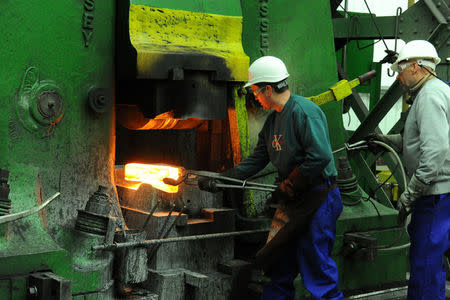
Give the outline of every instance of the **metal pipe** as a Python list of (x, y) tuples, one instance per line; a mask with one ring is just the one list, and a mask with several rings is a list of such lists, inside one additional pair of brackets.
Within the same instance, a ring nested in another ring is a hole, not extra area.
[[(343, 47), (342, 50), (342, 67), (344, 71), (345, 73), (347, 69), (346, 65), (347, 63), (347, 51), (348, 37), (346, 43)], [(344, 18), (347, 19), (348, 19), (348, 0), (345, 0), (344, 3)], [(350, 29), (350, 23), (349, 26), (347, 30), (348, 32)], [(351, 24), (351, 21), (350, 22)]]
[(384, 294), (389, 294), (402, 291), (406, 291), (407, 290), (407, 286), (403, 286), (403, 287), (392, 288), (384, 290), (372, 292), (369, 293), (352, 296), (349, 297), (348, 300), (361, 299), (367, 299), (368, 297), (375, 296), (381, 296)]
[(274, 189), (278, 186), (274, 185), (261, 183), (253, 182), (245, 180), (242, 180), (230, 177), (222, 176), (216, 173), (207, 171), (198, 171), (190, 170), (189, 173), (198, 176), (207, 177), (207, 178), (223, 180), (234, 182), (241, 184), (243, 186), (255, 186), (267, 188), (274, 188)]
[(160, 239), (163, 234), (163, 232), (164, 232), (169, 220), (176, 205), (174, 204), (173, 204), (165, 221), (158, 235), (158, 239)]
[[(172, 229), (178, 221), (183, 212), (186, 207), (187, 206), (183, 206), (183, 207), (178, 214), (173, 222), (169, 228), (165, 233), (163, 237), (163, 239), (167, 238)], [(159, 248), (161, 245), (162, 244), (157, 244), (152, 250), (149, 256), (148, 260), (150, 261), (156, 253)]]
[(379, 145), (389, 150), (394, 156), (399, 164), (403, 182), (404, 187), (406, 190), (407, 184), (407, 179), (403, 165), (401, 160), (399, 156), (394, 149), (385, 143), (384, 143), (380, 141), (373, 141), (374, 143)]
[(160, 202), (160, 200), (159, 198), (157, 202), (154, 206), (150, 212), (144, 223), (143, 227), (141, 228), (145, 229), (149, 221), (153, 215)]
[(408, 243), (403, 245), (390, 247), (388, 248), (378, 249), (378, 251), (392, 251), (405, 249), (409, 247), (410, 247), (410, 243)]
[(240, 185), (233, 185), (217, 183), (214, 185), (219, 188), (223, 188), (238, 189), (258, 190), (259, 191), (274, 192), (275, 190), (275, 188), (269, 187), (271, 188), (258, 187), (254, 186), (250, 186), (244, 185), (246, 186)]
[(57, 192), (43, 203), (40, 205), (31, 209), (17, 213), (6, 215), (0, 217), (0, 224), (11, 222), (28, 216), (33, 214), (41, 210), (46, 207), (49, 203), (58, 197), (62, 193), (58, 192)]
[(163, 239), (167, 238), (167, 237), (172, 229), (178, 221), (183, 212), (186, 208), (186, 206), (183, 206), (182, 208), (176, 217), (174, 221), (166, 232), (163, 237)]
[[(176, 205), (175, 206), (175, 202), (170, 209), (169, 213), (165, 220), (163, 225), (159, 233), (158, 234), (157, 239), (160, 239), (162, 236), (164, 232), (169, 220)], [(152, 248), (151, 253), (153, 253), (153, 249)]]
[(191, 236), (177, 237), (162, 239), (157, 239), (147, 240), (139, 242), (116, 243), (108, 245), (101, 245), (93, 246), (91, 250), (102, 250), (111, 251), (122, 248), (135, 247), (147, 247), (158, 244), (178, 242), (191, 241), (209, 239), (218, 238), (231, 237), (249, 234), (261, 233), (270, 231), (267, 229), (256, 229), (258, 230), (253, 230), (239, 231), (219, 233), (200, 235)]

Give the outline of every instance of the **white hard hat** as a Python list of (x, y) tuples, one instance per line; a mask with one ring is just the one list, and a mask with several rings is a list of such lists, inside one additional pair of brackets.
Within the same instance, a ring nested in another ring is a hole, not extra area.
[(248, 83), (246, 83), (244, 87), (247, 87), (256, 84), (264, 82), (274, 83), (279, 82), (285, 79), (289, 76), (285, 64), (278, 58), (271, 56), (263, 56), (252, 63), (248, 69), (249, 79)]
[[(415, 40), (409, 42), (402, 48), (396, 61), (391, 65), (391, 69), (396, 72), (399, 72), (398, 64), (403, 61), (413, 60), (417, 60), (418, 64), (428, 66), (434, 70), (437, 64), (441, 61), (434, 46), (430, 42), (423, 40)], [(428, 60), (434, 61), (432, 62)]]

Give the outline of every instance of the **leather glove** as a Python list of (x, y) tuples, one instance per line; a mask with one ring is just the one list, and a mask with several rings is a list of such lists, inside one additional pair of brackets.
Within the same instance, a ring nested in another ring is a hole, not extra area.
[(403, 224), (408, 216), (412, 211), (414, 207), (416, 201), (421, 198), (425, 191), (428, 189), (429, 185), (424, 183), (418, 179), (415, 175), (413, 175), (406, 189), (403, 193), (398, 200), (397, 206), (399, 210), (398, 220), (397, 220), (399, 224)]
[(273, 191), (272, 198), (279, 203), (284, 203), (295, 200), (295, 195), (300, 192), (307, 189), (308, 185), (308, 181), (299, 171), (298, 166), (291, 171), (291, 172), (287, 178), (283, 181), (280, 184), (274, 192)]
[(368, 142), (368, 146), (369, 150), (370, 151), (376, 154), (383, 151), (388, 151), (385, 148), (373, 142), (375, 141), (379, 141), (384, 143), (388, 145), (393, 148), (395, 152), (400, 153), (402, 152), (403, 143), (403, 139), (401, 135), (401, 134), (386, 135), (374, 133), (370, 134), (363, 139)]
[(285, 204), (294, 199), (291, 197), (285, 192), (280, 189), (280, 187), (277, 187), (273, 193), (272, 191), (272, 196), (271, 201), (272, 203), (281, 204)]

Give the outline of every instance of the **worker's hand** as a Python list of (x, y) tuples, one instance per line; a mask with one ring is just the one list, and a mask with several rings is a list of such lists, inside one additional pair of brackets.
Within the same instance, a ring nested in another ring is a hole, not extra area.
[(294, 199), (290, 195), (285, 192), (278, 187), (277, 187), (273, 193), (272, 191), (272, 197), (271, 201), (272, 203), (281, 204), (285, 204), (290, 202)]
[(374, 133), (370, 134), (363, 139), (367, 142), (369, 151), (370, 151), (375, 154), (385, 151), (387, 151), (387, 149), (381, 146), (374, 142), (377, 141), (382, 142), (393, 148), (398, 154), (402, 151), (402, 144), (403, 142), (401, 134), (386, 135)]
[(407, 217), (412, 211), (413, 206), (412, 205), (408, 207), (403, 204), (404, 202), (408, 202), (408, 200), (404, 199), (402, 199), (402, 196), (406, 193), (403, 193), (400, 197), (397, 204), (397, 207), (399, 211), (397, 219), (398, 224), (403, 225), (405, 222)]
[(366, 141), (367, 141), (368, 149), (371, 152), (375, 154), (377, 154), (386, 150), (385, 148), (375, 143), (374, 142), (374, 141), (378, 141), (385, 142), (386, 138), (385, 140), (384, 135), (375, 133), (372, 133), (370, 134), (363, 139)]
[(406, 189), (400, 197), (397, 204), (399, 211), (398, 220), (399, 224), (403, 224), (407, 217), (412, 211), (414, 207), (416, 202), (420, 199), (426, 190), (428, 189), (429, 185), (424, 183), (417, 178), (414, 173)]
[(198, 185), (199, 189), (205, 191), (213, 193), (216, 193), (222, 191), (222, 188), (216, 186), (220, 181), (216, 180), (218, 179), (205, 178), (205, 179), (198, 180)]
[(306, 179), (301, 174), (297, 167), (293, 169), (293, 170), (285, 180), (281, 182), (274, 193), (273, 193), (277, 199), (286, 201), (290, 201), (294, 200), (297, 193), (301, 192), (306, 189), (308, 185)]

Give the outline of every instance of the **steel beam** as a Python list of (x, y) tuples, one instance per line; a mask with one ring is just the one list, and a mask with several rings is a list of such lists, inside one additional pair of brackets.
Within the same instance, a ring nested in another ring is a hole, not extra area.
[(403, 91), (398, 81), (395, 81), (384, 95), (380, 100), (377, 106), (368, 114), (366, 118), (350, 138), (348, 143), (354, 143), (362, 139), (374, 130), (380, 122), (389, 111), (396, 102), (402, 95)]

